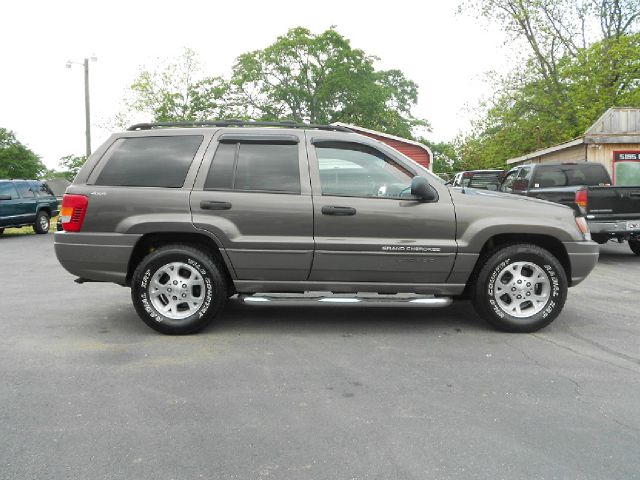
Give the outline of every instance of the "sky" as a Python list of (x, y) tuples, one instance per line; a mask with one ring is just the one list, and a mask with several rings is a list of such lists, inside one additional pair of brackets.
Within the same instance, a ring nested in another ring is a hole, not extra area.
[(487, 71), (507, 72), (512, 60), (502, 32), (467, 13), (458, 14), (458, 0), (334, 1), (311, 2), (299, 1), (152, 1), (54, 1), (11, 0), (3, 2), (0, 41), (2, 47), (2, 66), (0, 72), (0, 127), (14, 131), (19, 140), (39, 155), (48, 168), (55, 168), (61, 156), (84, 153), (84, 90), (82, 65), (65, 68), (66, 61), (82, 62), (85, 57), (97, 56), (97, 61), (90, 64), (92, 144), (94, 150), (113, 133), (114, 118), (123, 108), (123, 98), (142, 67), (152, 69), (162, 60), (176, 58), (186, 46), (196, 51), (206, 74), (228, 76), (235, 58), (242, 53), (267, 46), (291, 27), (304, 26), (318, 34), (333, 25), (352, 45), (380, 58), (375, 67), (381, 69), (399, 69), (419, 85), (419, 100), (413, 114), (430, 121), (433, 129), (426, 137), (436, 141), (452, 140), (458, 133), (468, 131), (472, 115), (470, 108), (491, 93), (485, 75)]

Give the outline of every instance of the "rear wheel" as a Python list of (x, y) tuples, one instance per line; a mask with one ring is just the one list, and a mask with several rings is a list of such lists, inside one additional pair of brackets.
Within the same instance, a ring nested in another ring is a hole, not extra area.
[(0, 234), (1, 236), (4, 232), (4, 228), (0, 228)]
[(633, 253), (637, 255), (640, 255), (640, 239), (636, 239), (634, 240), (629, 240), (629, 246)]
[(50, 224), (50, 218), (49, 214), (45, 211), (39, 211), (36, 218), (36, 222), (33, 227), (36, 234), (46, 234), (49, 232)]
[(133, 304), (138, 314), (147, 325), (163, 334), (178, 335), (194, 333), (206, 327), (222, 309), (226, 301), (228, 288), (222, 265), (218, 261), (199, 249), (186, 245), (167, 245), (152, 252), (143, 259), (134, 272), (131, 292)]
[(534, 332), (548, 325), (558, 316), (564, 305), (566, 299), (568, 284), (565, 272), (557, 259), (548, 251), (535, 245), (519, 244), (506, 246), (486, 256), (472, 287), (471, 297), (474, 307), (480, 316), (498, 329), (509, 332)]

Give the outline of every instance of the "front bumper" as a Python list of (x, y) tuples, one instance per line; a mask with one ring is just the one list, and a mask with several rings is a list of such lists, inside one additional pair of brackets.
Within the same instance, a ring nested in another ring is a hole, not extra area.
[(592, 241), (583, 241), (579, 242), (568, 242), (564, 243), (569, 259), (571, 270), (570, 286), (574, 286), (579, 284), (586, 278), (596, 265), (599, 257), (599, 248), (598, 244)]
[(104, 282), (112, 282), (125, 285), (128, 268), (129, 260), (136, 243), (141, 235), (98, 233), (87, 234), (72, 232), (56, 232), (54, 236), (54, 247), (56, 255), (61, 265), (71, 274), (86, 280)]

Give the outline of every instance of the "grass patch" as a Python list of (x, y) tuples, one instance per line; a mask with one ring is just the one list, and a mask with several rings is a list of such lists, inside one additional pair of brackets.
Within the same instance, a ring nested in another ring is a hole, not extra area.
[[(27, 226), (23, 227), (17, 228), (6, 227), (1, 237), (8, 237), (28, 235), (35, 235), (35, 233), (32, 226)], [(57, 216), (51, 218), (50, 227), (49, 232), (55, 232), (56, 228)]]

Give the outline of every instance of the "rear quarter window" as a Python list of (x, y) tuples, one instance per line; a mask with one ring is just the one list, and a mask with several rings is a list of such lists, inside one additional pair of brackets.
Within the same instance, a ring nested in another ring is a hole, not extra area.
[(533, 184), (534, 188), (562, 187), (569, 186), (592, 186), (607, 185), (611, 183), (609, 176), (605, 169), (599, 164), (582, 164), (578, 165), (541, 166), (536, 169)]
[(178, 136), (166, 136), (121, 138), (114, 143), (106, 154), (105, 164), (95, 181), (95, 185), (112, 186), (132, 186), (178, 188), (183, 186), (188, 170), (204, 137), (200, 135), (180, 135)]

